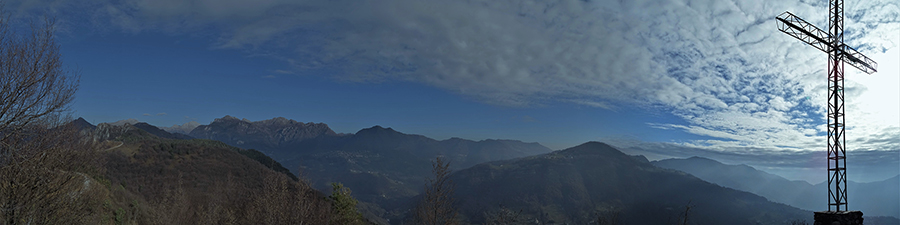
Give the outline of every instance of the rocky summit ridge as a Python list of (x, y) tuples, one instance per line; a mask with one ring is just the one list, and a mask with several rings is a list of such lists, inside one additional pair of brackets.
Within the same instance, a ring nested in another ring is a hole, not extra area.
[(201, 125), (193, 129), (188, 135), (198, 138), (224, 141), (227, 143), (234, 143), (242, 147), (259, 149), (276, 148), (286, 144), (297, 142), (325, 135), (330, 136), (337, 135), (334, 131), (329, 128), (327, 124), (321, 123), (304, 123), (282, 117), (259, 121), (251, 121), (247, 119), (240, 119), (227, 115), (222, 118), (218, 118), (208, 125)]

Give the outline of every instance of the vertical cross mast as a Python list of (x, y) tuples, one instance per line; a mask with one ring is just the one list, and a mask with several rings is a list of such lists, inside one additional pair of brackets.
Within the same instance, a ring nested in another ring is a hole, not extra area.
[(828, 111), (827, 115), (828, 127), (828, 194), (829, 196), (828, 207), (829, 212), (834, 205), (835, 211), (847, 211), (847, 205), (846, 180), (845, 123), (844, 93), (843, 91), (844, 77), (843, 52), (839, 50), (843, 44), (843, 0), (830, 0), (829, 9), (828, 31), (831, 37), (831, 43), (829, 44), (828, 77)]
[(789, 12), (785, 12), (775, 18), (779, 30), (808, 44), (828, 54), (828, 89), (827, 118), (828, 194), (828, 210), (838, 212), (847, 210), (847, 194), (845, 130), (844, 85), (844, 63), (848, 64), (869, 74), (876, 72), (877, 63), (854, 49), (844, 44), (843, 35), (844, 21), (843, 0), (830, 0), (829, 7), (828, 30), (824, 31)]

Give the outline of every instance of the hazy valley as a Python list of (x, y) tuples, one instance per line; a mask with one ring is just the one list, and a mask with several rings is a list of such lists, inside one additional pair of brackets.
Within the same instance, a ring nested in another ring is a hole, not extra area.
[[(704, 180), (726, 187), (749, 192), (765, 197), (772, 201), (786, 204), (807, 210), (816, 211), (822, 211), (827, 204), (826, 199), (822, 197), (827, 189), (825, 182), (813, 185), (805, 181), (793, 181), (743, 165), (728, 165), (706, 158), (693, 157), (686, 159), (669, 159), (651, 162), (652, 164), (662, 168), (676, 169), (687, 172)], [(863, 183), (848, 181), (849, 203), (853, 209), (865, 212), (869, 216), (888, 216), (900, 218), (900, 181), (898, 176), (893, 177), (882, 181)]]

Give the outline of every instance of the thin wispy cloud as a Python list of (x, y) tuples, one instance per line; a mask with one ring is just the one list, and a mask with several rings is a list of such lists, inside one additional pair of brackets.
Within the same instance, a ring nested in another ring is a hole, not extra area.
[(153, 116), (165, 116), (168, 114), (164, 112), (160, 112), (160, 113), (153, 114), (147, 113), (142, 114), (142, 116), (152, 117)]
[(279, 74), (294, 74), (294, 72), (293, 71), (285, 70), (275, 70), (272, 72)]

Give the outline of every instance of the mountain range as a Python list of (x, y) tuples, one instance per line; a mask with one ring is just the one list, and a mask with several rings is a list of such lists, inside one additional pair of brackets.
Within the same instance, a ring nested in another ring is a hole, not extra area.
[(197, 127), (202, 125), (195, 121), (191, 121), (181, 125), (175, 125), (168, 127), (159, 127), (159, 128), (171, 133), (190, 134), (191, 131)]
[[(825, 182), (814, 185), (804, 181), (791, 181), (779, 176), (764, 172), (746, 165), (727, 165), (711, 159), (699, 157), (692, 157), (684, 159), (666, 159), (652, 162), (653, 165), (664, 168), (674, 169), (686, 172), (710, 182), (726, 187), (749, 192), (765, 197), (773, 201), (787, 204), (803, 209), (815, 211), (825, 211), (827, 204), (826, 194), (827, 187)], [(862, 183), (848, 181), (848, 204), (851, 210), (860, 210), (867, 216), (888, 216), (900, 218), (900, 175), (882, 181)]]
[(189, 133), (193, 137), (217, 140), (237, 147), (261, 150), (286, 167), (293, 169), (307, 179), (319, 190), (326, 191), (330, 189), (330, 182), (340, 182), (354, 191), (354, 196), (370, 208), (376, 217), (394, 217), (402, 213), (409, 198), (418, 194), (431, 171), (431, 161), (440, 155), (450, 159), (452, 167), (458, 169), (489, 161), (508, 159), (550, 152), (551, 150), (539, 144), (507, 140), (490, 140), (474, 141), (456, 138), (440, 141), (418, 135), (406, 134), (379, 126), (363, 129), (353, 134), (337, 134), (324, 123), (302, 123), (282, 118), (259, 121), (253, 121), (228, 116), (214, 120), (210, 125), (201, 125)]
[[(261, 121), (251, 121), (226, 115), (207, 125), (198, 125), (190, 131), (184, 130), (192, 124), (162, 129), (135, 121), (119, 122), (166, 139), (211, 139), (255, 153), (256, 160), (269, 168), (293, 175), (284, 168), (289, 168), (319, 190), (328, 193), (331, 182), (340, 182), (353, 190), (353, 196), (360, 200), (359, 208), (369, 220), (381, 224), (397, 224), (408, 217), (411, 205), (418, 197), (427, 178), (431, 176), (431, 160), (440, 157), (451, 161), (452, 179), (457, 185), (457, 207), (467, 222), (476, 224), (488, 222), (490, 213), (509, 209), (518, 210), (522, 217), (545, 224), (587, 223), (610, 214), (629, 224), (670, 224), (683, 217), (687, 206), (691, 220), (699, 224), (785, 224), (796, 219), (809, 220), (812, 214), (809, 210), (819, 210), (814, 190), (824, 190), (824, 186), (789, 180), (742, 165), (725, 165), (706, 158), (673, 159), (650, 162), (644, 156), (629, 156), (606, 144), (591, 142), (564, 150), (553, 151), (539, 144), (510, 140), (490, 140), (474, 141), (457, 138), (438, 140), (419, 135), (402, 133), (391, 128), (375, 126), (350, 134), (338, 134), (323, 123), (303, 123), (279, 117)], [(879, 183), (850, 183), (851, 196), (873, 205), (885, 205), (897, 200), (888, 193), (882, 196), (854, 194), (854, 189), (864, 192), (882, 193), (898, 184), (896, 177)], [(871, 220), (873, 215), (889, 215), (897, 210), (888, 206), (872, 209), (862, 207), (869, 221), (884, 221), (894, 225), (897, 219)], [(95, 139), (115, 135), (121, 127), (102, 124), (95, 127)], [(851, 199), (851, 207), (858, 205)]]
[(216, 119), (211, 123), (207, 125), (201, 125), (191, 130), (188, 134), (196, 138), (217, 140), (244, 148), (250, 148), (257, 149), (272, 155), (277, 155), (281, 153), (286, 146), (308, 139), (324, 136), (336, 136), (337, 134), (333, 131), (325, 123), (303, 123), (281, 117), (260, 121), (251, 121), (226, 115), (225, 117)]

